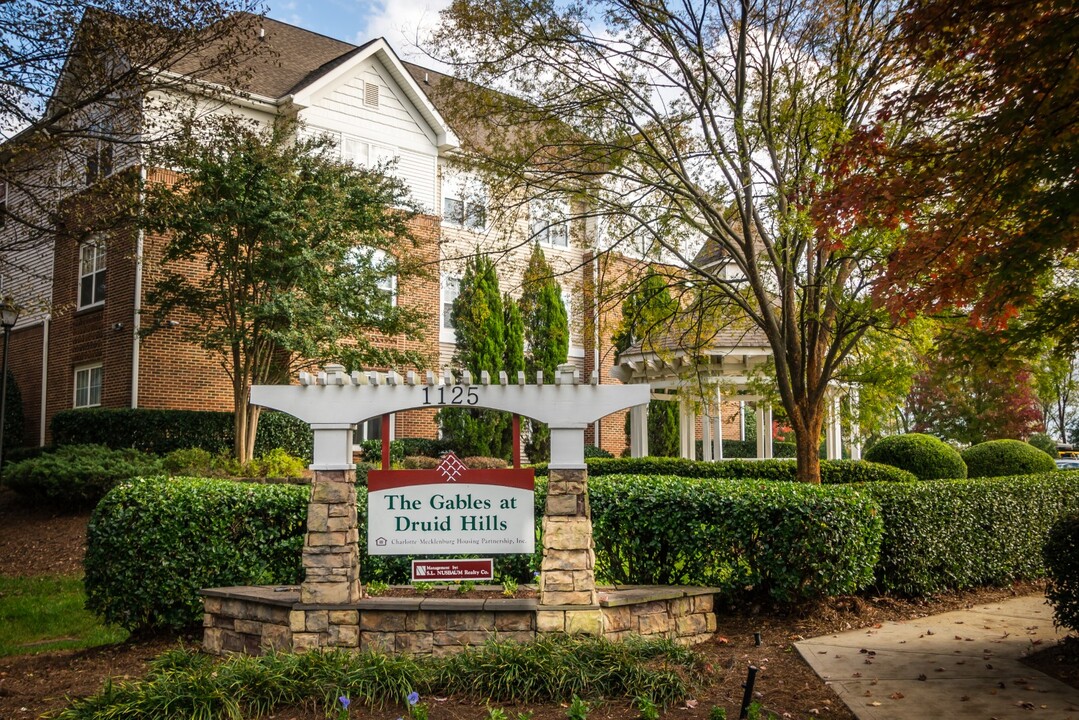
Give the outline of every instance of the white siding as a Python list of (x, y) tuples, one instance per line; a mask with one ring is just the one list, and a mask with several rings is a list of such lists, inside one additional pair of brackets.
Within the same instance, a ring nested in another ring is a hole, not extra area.
[[(436, 212), (437, 150), (434, 133), (411, 104), (404, 93), (378, 59), (371, 58), (361, 64), (352, 72), (314, 95), (312, 106), (301, 111), (300, 116), (312, 131), (329, 133), (336, 136), (347, 135), (363, 142), (390, 148), (397, 157), (396, 174), (408, 185), (415, 200), (428, 212)], [(379, 107), (374, 109), (364, 103), (365, 83), (373, 83), (379, 87)]]

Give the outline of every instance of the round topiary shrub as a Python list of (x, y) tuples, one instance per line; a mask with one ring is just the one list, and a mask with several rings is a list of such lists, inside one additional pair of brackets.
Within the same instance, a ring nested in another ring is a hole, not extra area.
[(1043, 557), (1048, 572), (1049, 580), (1046, 591), (1049, 602), (1053, 605), (1056, 624), (1068, 628), (1073, 631), (1079, 631), (1079, 513), (1072, 513), (1062, 517), (1049, 529), (1043, 549)]
[(997, 477), (1034, 474), (1054, 471), (1056, 467), (1054, 460), (1043, 451), (1025, 442), (1014, 440), (995, 440), (978, 444), (964, 450), (960, 455), (967, 466), (968, 476), (972, 478)]
[(875, 444), (865, 453), (865, 460), (889, 465), (911, 472), (920, 480), (943, 479), (961, 479), (967, 477), (967, 468), (961, 456), (956, 450), (937, 438), (919, 433), (902, 434), (883, 438)]

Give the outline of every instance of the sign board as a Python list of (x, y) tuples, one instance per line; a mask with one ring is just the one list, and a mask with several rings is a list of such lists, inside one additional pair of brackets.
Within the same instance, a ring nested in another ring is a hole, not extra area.
[(368, 472), (368, 553), (372, 555), (429, 555), (534, 553), (535, 545), (534, 477), (532, 468), (469, 470), (454, 454), (449, 453), (435, 470), (372, 470)]
[(458, 581), (485, 581), (494, 579), (493, 566), (493, 559), (488, 559), (412, 560), (412, 581), (435, 582)]

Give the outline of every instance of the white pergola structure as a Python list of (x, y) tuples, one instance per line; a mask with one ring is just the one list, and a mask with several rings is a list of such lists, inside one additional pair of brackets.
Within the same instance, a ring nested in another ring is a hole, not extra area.
[[(751, 406), (755, 412), (757, 432), (757, 459), (773, 458), (772, 427), (773, 414), (771, 402), (759, 393), (760, 369), (771, 359), (772, 351), (759, 329), (730, 328), (718, 332), (704, 349), (687, 350), (677, 338), (667, 337), (646, 345), (638, 344), (619, 354), (617, 363), (610, 375), (626, 384), (650, 384), (651, 398), (679, 403), (680, 457), (695, 460), (696, 428), (698, 412), (701, 418), (703, 442), (703, 461), (723, 460), (724, 403), (739, 403), (741, 414)], [(837, 385), (829, 394), (825, 438), (826, 458), (842, 459), (843, 443), (841, 404), (845, 396), (853, 405), (857, 405), (857, 387)], [(648, 405), (637, 405), (630, 410), (630, 449), (632, 457), (643, 457), (649, 454), (647, 424)], [(851, 459), (861, 459), (861, 448), (856, 423), (850, 427), (849, 452)], [(738, 424), (744, 432), (744, 420)]]

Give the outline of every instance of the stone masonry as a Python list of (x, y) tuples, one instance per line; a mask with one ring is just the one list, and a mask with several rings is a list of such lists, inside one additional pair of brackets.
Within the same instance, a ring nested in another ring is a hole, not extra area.
[(307, 526), (302, 559), (305, 577), (300, 589), (300, 605), (290, 612), (289, 619), (293, 648), (299, 650), (321, 647), (359, 647), (359, 619), (355, 610), (338, 610), (340, 606), (355, 605), (361, 598), (355, 478), (354, 470), (317, 470), (314, 475), (307, 517)]
[(548, 489), (543, 525), (544, 544), (540, 581), (540, 605), (537, 615), (537, 629), (541, 632), (602, 634), (603, 626), (595, 577), (595, 558), (591, 519), (587, 491), (587, 472), (583, 469), (552, 469), (549, 474)]

